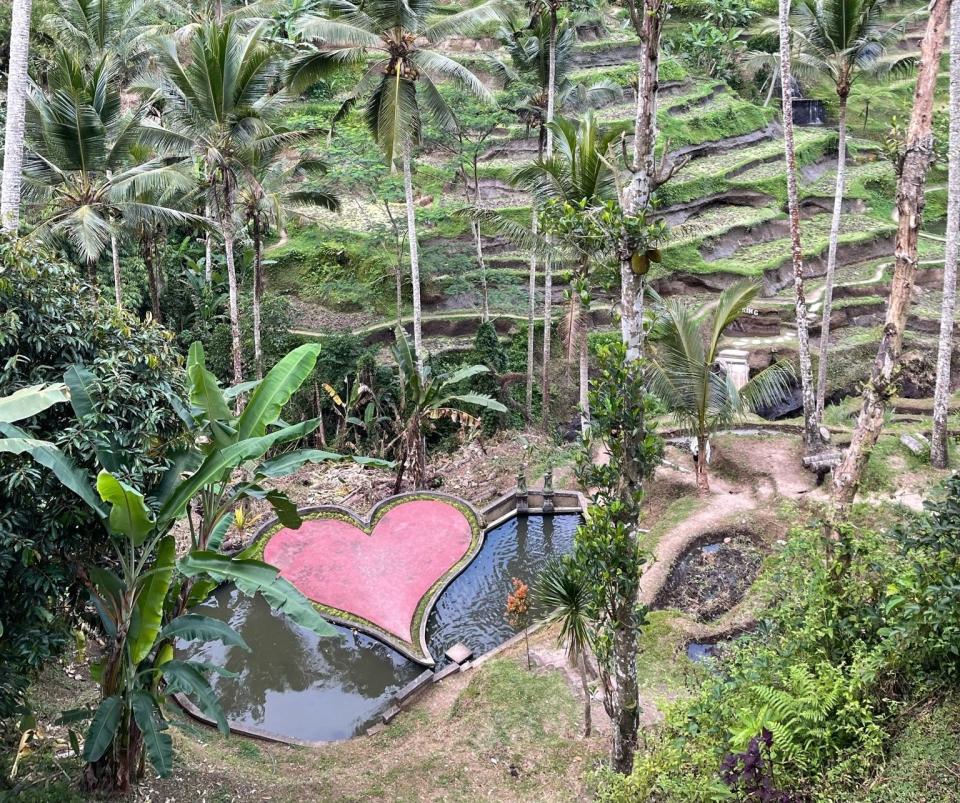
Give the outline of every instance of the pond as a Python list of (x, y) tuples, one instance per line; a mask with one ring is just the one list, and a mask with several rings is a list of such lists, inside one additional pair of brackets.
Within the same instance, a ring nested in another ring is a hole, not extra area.
[[(423, 672), (425, 668), (372, 637), (338, 625), (339, 638), (321, 638), (271, 611), (261, 597), (247, 598), (231, 586), (223, 586), (201, 608), (201, 612), (230, 623), (250, 646), (251, 652), (214, 642), (193, 650), (190, 657), (224, 667), (235, 676), (211, 675), (211, 681), (230, 724), (252, 727), (274, 735), (312, 741), (342, 740), (360, 734), (377, 721), (400, 689)], [(576, 515), (515, 517), (486, 532), (484, 543), (476, 557), (440, 596), (427, 621), (427, 640), (439, 667), (446, 649), (459, 641), (465, 643), (478, 656), (502, 644), (515, 633), (505, 619), (504, 607), (512, 576), (531, 584), (551, 558), (570, 552), (580, 517)]]

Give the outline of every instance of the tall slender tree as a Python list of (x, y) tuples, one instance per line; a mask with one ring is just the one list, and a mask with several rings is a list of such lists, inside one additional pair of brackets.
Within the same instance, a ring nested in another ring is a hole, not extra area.
[(914, 63), (913, 56), (894, 59), (885, 58), (889, 51), (904, 35), (911, 14), (894, 23), (887, 23), (883, 20), (887, 0), (801, 0), (794, 13), (793, 32), (806, 66), (815, 65), (834, 87), (838, 101), (838, 145), (835, 192), (827, 256), (826, 279), (823, 301), (816, 397), (818, 419), (822, 417), (825, 401), (832, 299), (838, 243), (845, 187), (847, 109), (850, 90), (862, 78), (888, 76)]
[(247, 34), (240, 32), (231, 18), (222, 23), (209, 23), (199, 28), (191, 41), (189, 62), (182, 60), (175, 39), (167, 37), (162, 40), (157, 55), (161, 68), (157, 83), (165, 98), (164, 123), (152, 129), (155, 140), (193, 156), (204, 168), (206, 197), (223, 240), (228, 282), (233, 382), (238, 385), (242, 380), (243, 370), (239, 314), (239, 287), (234, 250), (237, 234), (238, 192), (245, 177), (247, 154), (261, 153), (296, 138), (297, 134), (275, 130), (272, 124), (273, 111), (283, 98), (269, 93), (278, 73), (279, 63), (275, 54), (263, 41), (260, 26)]
[(951, 9), (950, 55), (950, 112), (948, 174), (948, 198), (943, 293), (937, 361), (937, 374), (934, 399), (933, 428), (931, 447), (931, 463), (936, 467), (945, 469), (948, 465), (947, 428), (948, 407), (952, 367), (951, 363), (956, 300), (957, 261), (960, 254), (960, 2), (953, 2)]
[(792, 99), (790, 7), (790, 0), (779, 0), (779, 27), (780, 77), (787, 185), (787, 195), (795, 300), (795, 315), (797, 334), (804, 421), (804, 442), (806, 454), (813, 454), (823, 447), (816, 401), (809, 344), (808, 315), (805, 293), (803, 270), (803, 255), (800, 232), (799, 200), (793, 126)]
[[(407, 4), (382, 0), (356, 5), (348, 0), (339, 0), (329, 6), (329, 19), (310, 15), (297, 24), (296, 33), (308, 41), (287, 66), (286, 79), (293, 90), (300, 91), (349, 65), (367, 64), (366, 70), (333, 119), (335, 123), (361, 101), (365, 103), (364, 115), (369, 129), (392, 171), (399, 160), (402, 165), (412, 280), (414, 345), (417, 363), (422, 373), (425, 355), (422, 338), (419, 255), (412, 174), (413, 153), (420, 139), (422, 107), (444, 130), (455, 131), (454, 114), (436, 87), (438, 81), (451, 80), (490, 104), (494, 98), (478, 78), (463, 65), (430, 48), (449, 36), (468, 32), (476, 26), (502, 18), (498, 0), (489, 0), (475, 7), (435, 19), (436, 0), (415, 0)], [(368, 54), (377, 54), (372, 63), (368, 64)]]
[(861, 408), (851, 442), (842, 462), (834, 471), (832, 499), (835, 509), (829, 535), (839, 541), (839, 524), (855, 497), (864, 468), (881, 431), (888, 401), (896, 391), (896, 377), (917, 263), (917, 242), (925, 201), (924, 192), (926, 175), (933, 156), (932, 120), (936, 84), (944, 38), (949, 22), (950, 0), (931, 0), (926, 30), (921, 45), (919, 66), (910, 121), (903, 149), (898, 159), (897, 220), (894, 272), (886, 310), (883, 332), (870, 378), (864, 385)]
[(3, 171), (0, 186), (0, 229), (15, 232), (19, 229), (21, 187), (24, 155), (25, 117), (29, 78), (27, 68), (32, 0), (13, 0), (7, 84)]
[(244, 181), (238, 195), (239, 207), (245, 220), (249, 225), (253, 243), (252, 322), (254, 349), (254, 367), (257, 380), (262, 378), (264, 369), (261, 336), (261, 303), (265, 286), (264, 259), (264, 241), (272, 227), (282, 231), (288, 218), (307, 220), (322, 210), (340, 211), (340, 202), (332, 193), (311, 184), (311, 179), (324, 175), (329, 169), (324, 161), (308, 153), (292, 159), (285, 150), (286, 142), (278, 141), (275, 147), (267, 147), (248, 154)]

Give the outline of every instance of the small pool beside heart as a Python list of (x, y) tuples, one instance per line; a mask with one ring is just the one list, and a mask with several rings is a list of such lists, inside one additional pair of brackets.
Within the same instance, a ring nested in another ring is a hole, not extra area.
[[(211, 642), (191, 656), (226, 668), (232, 676), (210, 675), (228, 721), (234, 726), (283, 739), (314, 741), (343, 740), (362, 733), (379, 720), (400, 690), (425, 670), (423, 658), (415, 661), (370, 633), (391, 623), (388, 619), (353, 627), (337, 624), (341, 638), (320, 638), (273, 612), (261, 598), (246, 598), (230, 586), (221, 587), (202, 607), (204, 613), (229, 622), (244, 638), (252, 652)], [(365, 566), (351, 566), (336, 591), (308, 586), (303, 576), (297, 586), (323, 608), (359, 608), (377, 597), (366, 593), (375, 585), (391, 607), (402, 602), (402, 610), (391, 622), (394, 627), (410, 614), (412, 597), (419, 594), (444, 563), (450, 566), (419, 599), (431, 599), (421, 624), (425, 651), (443, 665), (443, 652), (458, 641), (467, 644), (477, 657), (498, 646), (515, 634), (503, 614), (512, 576), (532, 584), (550, 558), (570, 552), (580, 516), (575, 514), (537, 515), (511, 518), (481, 534), (474, 551), (467, 547), (465, 569), (457, 555), (465, 536), (450, 511), (433, 510), (440, 518), (429, 518), (425, 507), (407, 519), (415, 544), (420, 545), (420, 528), (443, 545), (436, 560), (402, 561), (380, 572), (411, 588), (402, 595), (377, 580), (377, 572), (364, 579)], [(356, 531), (340, 530), (332, 558), (355, 562), (355, 548), (385, 535), (376, 528), (390, 515), (390, 508), (366, 522), (345, 522)], [(306, 530), (299, 548), (293, 549), (295, 540), (286, 535), (272, 555), (290, 581), (305, 566), (303, 544), (323, 545), (325, 539)], [(270, 559), (269, 543), (283, 532), (278, 526), (262, 547), (263, 557)], [(377, 561), (388, 552), (389, 535), (377, 548)], [(384, 607), (362, 609), (377, 620)], [(355, 600), (350, 592), (367, 583)]]

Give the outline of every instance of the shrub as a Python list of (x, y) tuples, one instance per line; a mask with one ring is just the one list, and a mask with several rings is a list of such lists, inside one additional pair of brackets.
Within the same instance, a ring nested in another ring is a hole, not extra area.
[[(124, 480), (150, 489), (166, 466), (165, 454), (182, 429), (166, 398), (181, 382), (180, 360), (167, 331), (120, 314), (71, 268), (33, 246), (0, 239), (0, 397), (30, 384), (61, 381), (71, 365), (83, 364), (94, 374), (89, 412), (78, 422), (67, 405), (58, 405), (23, 423), (32, 436), (55, 443), (93, 477), (96, 448), (109, 452)], [(76, 564), (93, 555), (102, 555), (105, 536), (98, 521), (81, 500), (64, 491), (51, 474), (24, 458), (3, 455), (0, 462), (0, 586), (3, 590), (3, 635), (0, 639), (0, 718), (13, 713), (33, 673), (61, 649), (69, 638), (69, 619), (79, 611)]]

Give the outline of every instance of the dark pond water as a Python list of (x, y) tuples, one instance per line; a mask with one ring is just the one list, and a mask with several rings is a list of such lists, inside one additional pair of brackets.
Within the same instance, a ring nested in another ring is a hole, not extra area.
[[(376, 721), (398, 691), (425, 669), (372, 637), (338, 626), (340, 638), (321, 638), (274, 613), (260, 597), (248, 598), (226, 585), (201, 607), (204, 613), (229, 622), (244, 638), (252, 652), (211, 643), (192, 653), (193, 658), (210, 662), (236, 673), (235, 677), (210, 676), (228, 720), (236, 725), (252, 725), (275, 734), (309, 740), (342, 740), (363, 732)], [(505, 619), (504, 607), (512, 576), (532, 583), (550, 558), (569, 552), (580, 517), (574, 514), (549, 517), (514, 518), (487, 533), (482, 550), (466, 570), (445, 589), (428, 619), (427, 636), (432, 653), (441, 665), (444, 650), (461, 640), (479, 656), (502, 643), (514, 633)]]

